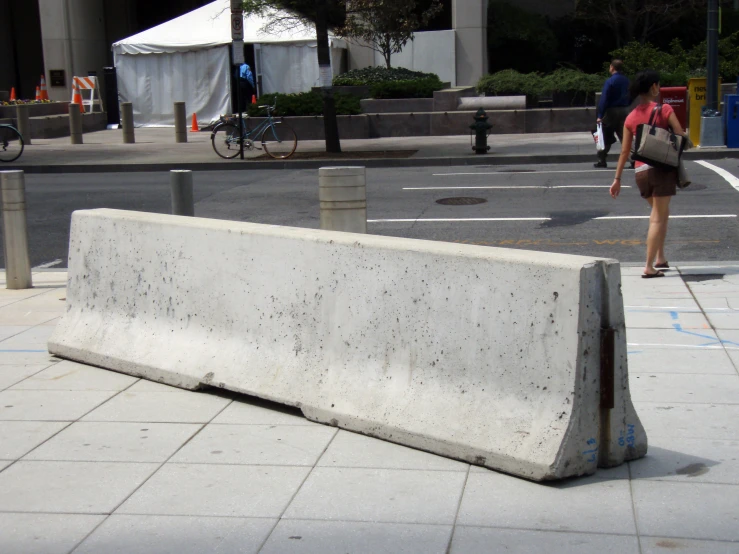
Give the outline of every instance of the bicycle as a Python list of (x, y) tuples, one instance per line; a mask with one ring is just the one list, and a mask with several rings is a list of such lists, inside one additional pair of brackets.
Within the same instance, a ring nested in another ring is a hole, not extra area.
[[(245, 123), (240, 134), (238, 130), (238, 122), (232, 118), (226, 119), (222, 117), (220, 122), (214, 128), (211, 135), (213, 149), (221, 157), (227, 159), (235, 158), (240, 152), (240, 146), (242, 141), (245, 150), (263, 149), (271, 157), (277, 159), (285, 159), (289, 157), (295, 152), (297, 145), (297, 137), (293, 129), (286, 123), (282, 121), (275, 121), (272, 114), (276, 107), (276, 103), (272, 106), (265, 105), (258, 107), (267, 109), (267, 119), (262, 122), (253, 130), (247, 130)], [(259, 137), (262, 149), (255, 145), (255, 137)]]
[(24, 142), (22, 136), (18, 130), (14, 127), (12, 125), (0, 124), (0, 162), (12, 162), (19, 158), (23, 151), (24, 147)]

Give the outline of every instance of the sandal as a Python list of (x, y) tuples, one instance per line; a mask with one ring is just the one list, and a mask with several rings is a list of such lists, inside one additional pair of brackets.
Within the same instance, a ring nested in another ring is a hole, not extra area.
[(657, 271), (657, 272), (652, 274), (648, 273), (644, 273), (642, 276), (643, 279), (647, 279), (663, 277), (666, 275), (661, 271)]
[(654, 267), (656, 269), (670, 269), (669, 263), (666, 261), (663, 263), (659, 264), (655, 264)]

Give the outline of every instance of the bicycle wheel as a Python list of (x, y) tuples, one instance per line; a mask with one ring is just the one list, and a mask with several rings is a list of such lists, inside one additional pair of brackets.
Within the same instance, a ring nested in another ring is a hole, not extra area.
[(221, 157), (227, 159), (231, 159), (239, 155), (240, 149), (240, 136), (237, 127), (230, 123), (225, 123), (216, 127), (213, 131), (211, 138), (214, 151)]
[(15, 128), (8, 126), (0, 126), (0, 161), (5, 162), (12, 162), (19, 158), (23, 151), (24, 147), (22, 136)]
[(290, 157), (295, 152), (297, 145), (297, 136), (291, 127), (283, 122), (274, 122), (274, 124), (266, 128), (261, 136), (261, 142), (264, 149), (272, 158), (283, 159)]

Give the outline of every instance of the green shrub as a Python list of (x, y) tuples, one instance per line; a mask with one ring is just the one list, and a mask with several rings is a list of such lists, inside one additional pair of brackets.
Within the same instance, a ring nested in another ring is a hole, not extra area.
[(333, 78), (333, 86), (365, 86), (385, 82), (400, 81), (421, 80), (432, 77), (439, 77), (431, 73), (417, 72), (404, 68), (369, 67), (363, 69), (353, 70)]
[(586, 95), (591, 95), (601, 90), (606, 79), (605, 76), (589, 74), (573, 69), (561, 68), (544, 77), (542, 81), (542, 89), (548, 93), (564, 92), (569, 93), (583, 93)]
[[(323, 100), (320, 93), (311, 91), (303, 93), (291, 94), (264, 94), (259, 99), (259, 105), (274, 105), (276, 97), (277, 105), (274, 115), (279, 116), (323, 116)], [(340, 93), (335, 93), (335, 100), (337, 115), (355, 115), (361, 113), (359, 98), (353, 95)], [(266, 116), (266, 110), (258, 108), (258, 105), (249, 105), (248, 110), (248, 115), (254, 117)]]
[(542, 84), (542, 76), (536, 73), (523, 74), (511, 69), (507, 69), (493, 74), (484, 75), (478, 82), (476, 89), (479, 94), (483, 93), (490, 96), (508, 96), (525, 95), (531, 98), (538, 98), (543, 93)]
[(371, 97), (377, 99), (423, 98), (433, 98), (433, 93), (445, 87), (436, 74), (422, 79), (380, 82), (376, 83), (371, 86)]

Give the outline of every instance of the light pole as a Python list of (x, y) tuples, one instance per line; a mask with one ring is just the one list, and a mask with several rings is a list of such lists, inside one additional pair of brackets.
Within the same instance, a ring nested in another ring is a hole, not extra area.
[(707, 34), (707, 85), (706, 110), (710, 110), (717, 111), (719, 107), (718, 75), (718, 40), (719, 18), (719, 4), (718, 0), (708, 0)]

